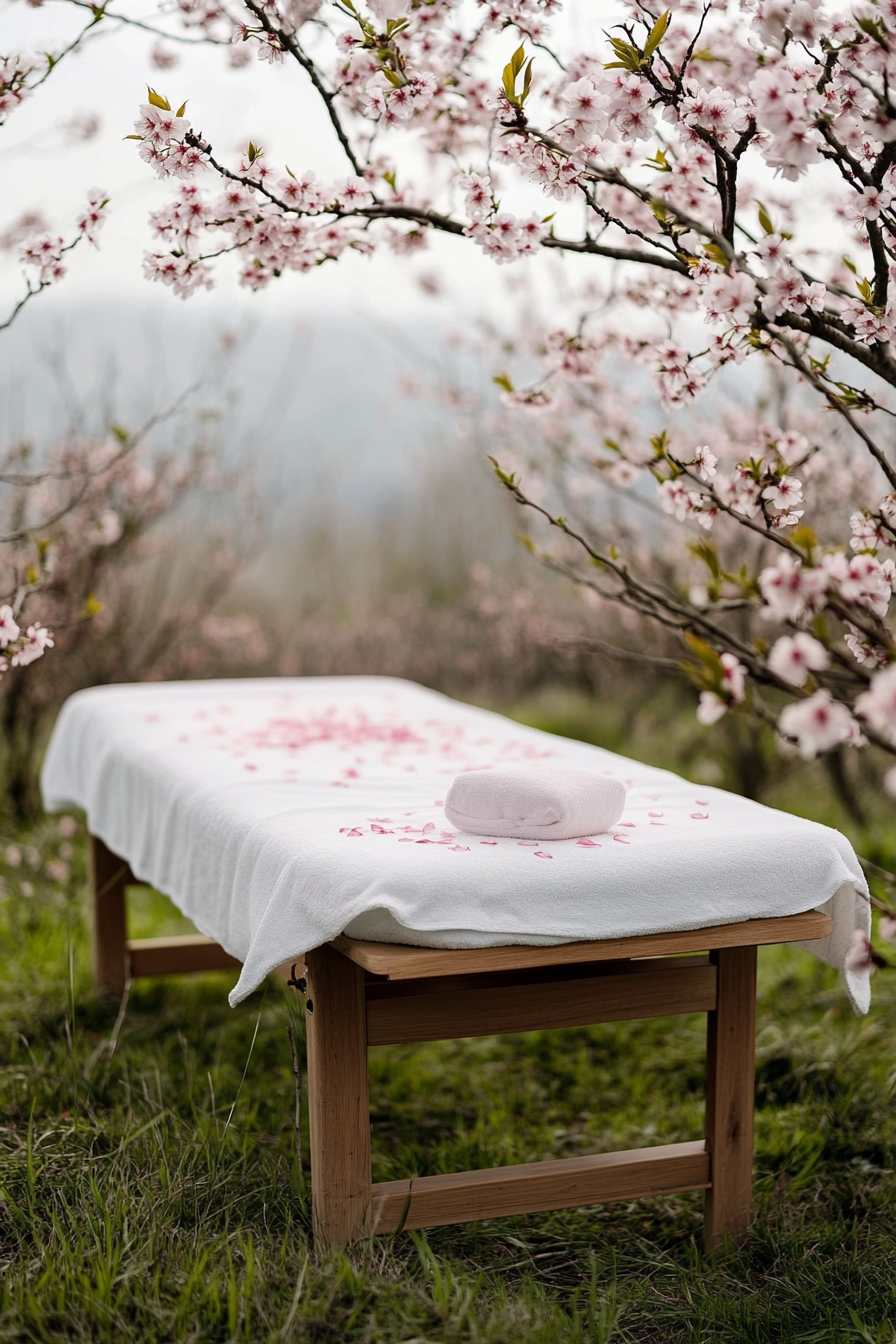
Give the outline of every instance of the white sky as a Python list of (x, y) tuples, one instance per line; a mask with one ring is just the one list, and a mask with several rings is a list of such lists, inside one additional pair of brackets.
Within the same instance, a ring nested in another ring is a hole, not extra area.
[[(221, 48), (177, 48), (182, 62), (173, 70), (157, 71), (148, 56), (154, 39), (128, 28), (92, 40), (61, 64), (41, 90), (0, 128), (0, 232), (29, 207), (39, 209), (54, 228), (67, 237), (89, 187), (100, 186), (112, 197), (99, 252), (81, 245), (70, 258), (70, 270), (57, 296), (43, 295), (40, 304), (96, 298), (118, 297), (177, 306), (181, 301), (141, 278), (142, 253), (153, 244), (146, 214), (166, 201), (172, 189), (138, 159), (136, 142), (126, 140), (148, 82), (167, 95), (174, 106), (188, 98), (193, 123), (227, 159), (251, 138), (264, 146), (270, 159), (298, 170), (313, 167), (323, 179), (345, 174), (345, 163), (319, 102), (301, 72), (288, 63), (273, 68), (255, 60), (241, 70), (231, 70)], [(499, 268), (464, 241), (434, 237), (429, 250), (411, 261), (381, 252), (372, 262), (353, 255), (306, 276), (291, 275), (273, 283), (262, 295), (250, 296), (235, 284), (233, 262), (218, 265), (216, 291), (191, 297), (190, 306), (214, 310), (251, 305), (272, 311), (359, 309), (391, 319), (418, 314), (427, 306), (417, 280), (422, 273), (440, 273), (457, 307), (502, 305), (502, 295), (534, 280), (530, 262)], [(52, 1), (35, 10), (17, 0), (0, 0), (0, 53), (58, 47), (80, 28), (84, 12)], [(99, 133), (90, 143), (63, 143), (54, 127), (77, 113), (96, 113), (103, 122)], [(0, 253), (0, 313), (21, 293), (22, 276), (13, 253)], [(587, 4), (587, 26), (601, 27), (610, 21), (605, 2)], [(123, 2), (130, 15), (152, 17), (153, 6)], [(564, 21), (575, 32), (583, 14), (574, 2), (573, 16)]]

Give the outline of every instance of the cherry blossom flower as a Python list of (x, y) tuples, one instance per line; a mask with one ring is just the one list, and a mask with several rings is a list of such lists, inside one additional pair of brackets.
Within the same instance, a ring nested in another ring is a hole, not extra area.
[(856, 712), (877, 731), (890, 741), (896, 743), (896, 664), (892, 664), (874, 675), (869, 689), (856, 699)]
[(798, 558), (790, 554), (784, 554), (778, 559), (777, 563), (762, 570), (758, 579), (760, 590), (771, 615), (778, 619), (799, 620), (812, 609), (827, 587), (829, 577), (822, 571), (803, 566)]
[(701, 691), (696, 715), (698, 722), (705, 726), (711, 726), (724, 716), (729, 707), (727, 703), (712, 691)]
[(54, 640), (51, 632), (45, 629), (40, 622), (36, 622), (27, 628), (24, 644), (17, 648), (10, 660), (11, 667), (22, 667), (26, 666), (43, 656), (45, 649), (54, 647)]
[(9, 605), (2, 605), (0, 609), (0, 648), (5, 649), (19, 638), (20, 629), (14, 618), (13, 611)]
[(709, 446), (705, 445), (695, 450), (694, 464), (696, 465), (698, 473), (703, 481), (708, 481), (717, 474), (717, 469), (718, 458), (710, 451)]
[(772, 672), (790, 685), (800, 688), (804, 685), (810, 672), (825, 670), (830, 664), (830, 655), (821, 643), (805, 632), (799, 632), (793, 636), (784, 636), (775, 643), (768, 656), (768, 666)]
[(782, 475), (775, 480), (766, 488), (762, 492), (762, 497), (768, 500), (777, 508), (784, 510), (789, 510), (802, 501), (802, 482), (794, 477), (787, 475)]
[(855, 974), (873, 974), (877, 968), (878, 959), (875, 955), (868, 936), (863, 930), (855, 930), (852, 936), (851, 944), (844, 958), (844, 968), (848, 971)]
[(860, 737), (854, 720), (847, 706), (834, 700), (828, 690), (820, 690), (808, 698), (788, 705), (782, 711), (778, 720), (778, 728), (783, 737), (795, 741), (801, 755), (808, 760), (836, 746), (847, 743), (857, 744)]

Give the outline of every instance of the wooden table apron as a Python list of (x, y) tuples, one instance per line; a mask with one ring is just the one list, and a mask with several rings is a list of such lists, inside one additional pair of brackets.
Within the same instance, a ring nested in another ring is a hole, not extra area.
[[(698, 1189), (705, 1190), (705, 1236), (708, 1249), (746, 1232), (751, 1210), (757, 945), (820, 938), (830, 933), (831, 919), (817, 910), (690, 931), (542, 947), (512, 946), (456, 951), (362, 942), (341, 936), (304, 958), (313, 1218), (316, 1238), (329, 1245), (340, 1246), (373, 1234)], [(371, 1182), (367, 1046), (461, 1038), (694, 1012), (707, 1013), (706, 1119), (704, 1139), (619, 1152), (380, 1183)], [(91, 838), (95, 976), (99, 989), (120, 996), (129, 978), (236, 967), (241, 964), (211, 939), (201, 936), (133, 941), (127, 938), (125, 890), (136, 883), (127, 863)]]

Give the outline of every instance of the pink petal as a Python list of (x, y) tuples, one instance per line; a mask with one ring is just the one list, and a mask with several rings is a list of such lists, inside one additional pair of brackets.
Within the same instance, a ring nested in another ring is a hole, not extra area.
[(534, 841), (522, 841), (517, 844), (524, 847), (537, 847), (538, 842)]
[(541, 851), (536, 851), (533, 857), (538, 857), (550, 859), (553, 857), (552, 855)]
[(634, 828), (636, 824), (631, 822), (619, 822), (618, 825), (630, 828)]
[(492, 846), (496, 846), (499, 842), (495, 841), (481, 840), (479, 843), (482, 845)]
[(628, 838), (620, 835), (614, 835), (613, 838), (615, 841), (626, 844), (629, 844), (630, 842)]
[(422, 831), (423, 835), (428, 834), (436, 829), (434, 822), (428, 822), (423, 826)]
[(455, 845), (450, 847), (453, 851), (462, 852), (470, 852), (470, 847), (468, 846)]
[(649, 817), (661, 817), (665, 814), (662, 812), (655, 811), (651, 811), (647, 813)]
[(709, 819), (709, 814), (703, 813), (693, 813), (689, 815), (694, 819)]
[(587, 838), (581, 838), (576, 841), (577, 845), (584, 847), (601, 847), (599, 843)]

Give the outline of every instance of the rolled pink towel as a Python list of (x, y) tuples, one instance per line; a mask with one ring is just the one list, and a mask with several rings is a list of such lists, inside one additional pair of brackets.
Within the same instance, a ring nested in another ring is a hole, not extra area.
[(565, 839), (595, 835), (611, 828), (621, 817), (626, 795), (625, 786), (618, 780), (596, 775), (584, 770), (551, 767), (521, 768), (470, 771), (459, 775), (449, 789), (444, 807), (446, 816), (453, 826), (463, 831), (481, 835), (539, 840)]

